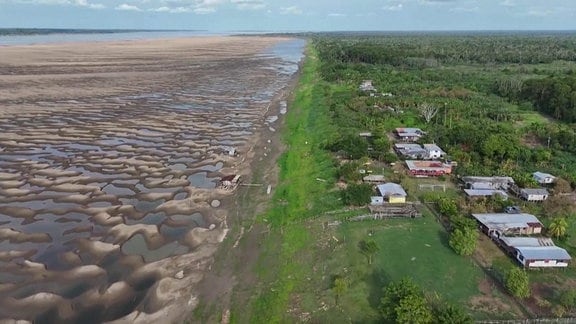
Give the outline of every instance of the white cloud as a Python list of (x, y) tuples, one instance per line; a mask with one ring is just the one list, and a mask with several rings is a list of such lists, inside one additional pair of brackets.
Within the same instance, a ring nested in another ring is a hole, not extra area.
[(216, 12), (216, 8), (212, 7), (198, 7), (192, 10), (192, 11), (197, 14), (207, 14)]
[(383, 5), (382, 10), (389, 11), (401, 11), (403, 8), (403, 4), (401, 3), (397, 3), (399, 4), (384, 6)]
[(554, 11), (552, 10), (547, 10), (536, 8), (531, 8), (524, 14), (528, 16), (539, 17), (545, 17), (554, 14)]
[(479, 11), (479, 7), (457, 7), (449, 9), (450, 12), (454, 12), (465, 13), (477, 12)]
[(66, 5), (71, 6), (82, 7), (92, 9), (103, 9), (107, 7), (103, 4), (99, 3), (92, 3), (87, 0), (15, 0), (13, 1), (0, 1), (0, 3), (5, 2), (10, 2), (28, 4), (54, 5)]
[(280, 9), (280, 13), (286, 15), (299, 15), (303, 14), (303, 10), (296, 6), (291, 6), (289, 7), (281, 7)]
[(142, 11), (142, 9), (141, 9), (137, 6), (124, 3), (118, 6), (114, 8), (117, 10), (126, 11)]
[(346, 14), (338, 13), (329, 13), (328, 16), (331, 17), (344, 17), (348, 16)]
[(266, 5), (263, 0), (231, 0), (231, 3), (236, 5), (238, 9), (245, 10), (258, 10), (263, 9), (267, 6)]
[(501, 2), (500, 1), (499, 5), (507, 7), (515, 7), (517, 5), (515, 1), (513, 0), (505, 0)]

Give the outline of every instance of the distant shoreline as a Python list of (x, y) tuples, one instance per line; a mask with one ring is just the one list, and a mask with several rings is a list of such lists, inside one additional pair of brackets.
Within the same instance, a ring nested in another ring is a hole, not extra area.
[(30, 31), (19, 34), (15, 32), (8, 34), (6, 29), (0, 29), (0, 46), (14, 46), (44, 44), (52, 44), (92, 42), (129, 41), (142, 40), (169, 39), (195, 37), (207, 37), (230, 36), (230, 33), (219, 33), (203, 31), (140, 31), (112, 30), (106, 31), (94, 30), (90, 31), (86, 30), (54, 30), (56, 29), (45, 30), (41, 33), (33, 33)]

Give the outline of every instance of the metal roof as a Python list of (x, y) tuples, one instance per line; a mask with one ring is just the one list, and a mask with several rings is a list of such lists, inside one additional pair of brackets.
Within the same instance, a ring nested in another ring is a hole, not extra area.
[(494, 229), (506, 230), (513, 228), (525, 228), (530, 227), (536, 225), (542, 226), (541, 222), (534, 215), (523, 213), (516, 214), (500, 213), (487, 213), (485, 214), (472, 214), (473, 217), (483, 224), (489, 228)]
[(498, 176), (489, 177), (477, 176), (466, 176), (462, 177), (462, 182), (467, 182), (474, 183), (478, 182), (487, 183), (514, 183), (514, 179), (512, 177)]
[(550, 178), (555, 179), (556, 177), (550, 174), (537, 171), (539, 172), (533, 172), (533, 176), (539, 178)]
[(403, 150), (423, 150), (423, 149), (420, 144), (410, 143), (397, 143), (394, 145), (396, 149)]
[(407, 166), (410, 170), (415, 170), (442, 171), (449, 169), (451, 169), (451, 165), (446, 164), (440, 161), (428, 161), (410, 160), (406, 160), (405, 162)]
[(376, 182), (385, 182), (385, 176), (383, 175), (376, 175), (372, 174), (374, 175), (370, 175), (363, 177), (363, 181)]
[(385, 183), (387, 184), (382, 184), (377, 186), (378, 190), (382, 196), (386, 197), (391, 196), (402, 196), (406, 198), (407, 194), (400, 184), (392, 183)]
[(516, 250), (527, 260), (571, 260), (570, 256), (566, 250), (555, 246), (540, 246), (536, 247), (516, 247)]
[(491, 196), (495, 194), (496, 194), (500, 195), (504, 197), (508, 197), (507, 193), (501, 190), (485, 189), (464, 189), (464, 192), (469, 196)]
[(399, 133), (412, 133), (417, 134), (419, 133), (420, 135), (425, 133), (420, 129), (418, 128), (396, 128), (396, 132)]
[(543, 188), (524, 188), (526, 189), (521, 189), (521, 193), (524, 193), (530, 195), (549, 195), (549, 193), (547, 189)]
[(499, 238), (507, 245), (515, 248), (520, 247), (528, 247), (551, 246), (555, 246), (552, 239), (543, 237), (509, 237), (503, 236)]
[(423, 146), (426, 150), (431, 151), (439, 151), (443, 153), (445, 152), (437, 145), (435, 144), (423, 144)]

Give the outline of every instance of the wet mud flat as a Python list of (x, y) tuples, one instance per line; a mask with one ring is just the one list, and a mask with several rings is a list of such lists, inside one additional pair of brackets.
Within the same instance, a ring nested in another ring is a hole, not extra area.
[[(194, 293), (195, 286), (211, 268), (213, 254), (228, 232), (227, 219), (233, 192), (217, 188), (217, 181), (224, 176), (250, 174), (250, 163), (262, 129), (273, 130), (278, 117), (286, 112), (285, 102), (279, 101), (285, 86), (297, 69), (304, 41), (273, 38), (229, 37), (85, 44), (19, 46), (0, 48), (0, 151), (0, 318), (52, 323), (81, 322), (168, 322), (179, 319), (198, 302)], [(228, 154), (232, 147), (236, 155)]]

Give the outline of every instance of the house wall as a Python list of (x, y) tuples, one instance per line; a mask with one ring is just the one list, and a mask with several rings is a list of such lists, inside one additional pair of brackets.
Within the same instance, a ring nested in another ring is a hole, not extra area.
[(380, 196), (374, 196), (372, 197), (371, 198), (371, 205), (382, 205), (384, 202), (384, 197)]
[(526, 266), (530, 268), (545, 267), (567, 267), (568, 263), (563, 261), (553, 260), (527, 260), (524, 264), (524, 266)]
[(395, 196), (390, 196), (389, 198), (388, 196), (389, 202), (390, 203), (404, 203), (406, 202), (406, 198), (405, 197)]
[(442, 156), (441, 152), (436, 150), (430, 150), (432, 151), (428, 151), (428, 156), (430, 159), (434, 159), (441, 158)]
[(523, 198), (528, 201), (543, 201), (547, 199), (548, 197), (548, 195), (532, 195), (534, 194), (527, 195), (523, 194), (522, 198)]

